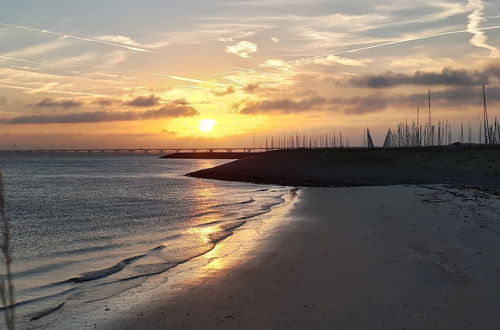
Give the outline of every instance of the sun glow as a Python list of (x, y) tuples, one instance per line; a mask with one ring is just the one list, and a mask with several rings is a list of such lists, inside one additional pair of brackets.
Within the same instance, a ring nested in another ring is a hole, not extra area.
[[(177, 137), (190, 137), (213, 138), (221, 138), (231, 136), (250, 134), (254, 131), (258, 131), (261, 126), (262, 128), (266, 120), (266, 117), (257, 115), (253, 116), (246, 116), (230, 113), (218, 113), (214, 114), (209, 112), (199, 117), (184, 117), (174, 118), (170, 120), (165, 124), (163, 123), (162, 129), (172, 133)], [(211, 131), (203, 131), (201, 124), (208, 119), (215, 120)]]
[(214, 128), (217, 123), (214, 119), (201, 119), (198, 126), (201, 132), (211, 132)]

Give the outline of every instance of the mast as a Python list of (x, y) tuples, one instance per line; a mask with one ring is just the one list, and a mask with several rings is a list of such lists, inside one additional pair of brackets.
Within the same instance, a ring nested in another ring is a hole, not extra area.
[(431, 93), (429, 88), (428, 93), (428, 114), (429, 126), (431, 126)]
[(484, 138), (485, 144), (490, 144), (491, 142), (491, 136), (490, 136), (488, 118), (486, 101), (485, 90), (485, 85), (483, 84), (482, 94), (483, 100), (483, 116), (484, 134)]

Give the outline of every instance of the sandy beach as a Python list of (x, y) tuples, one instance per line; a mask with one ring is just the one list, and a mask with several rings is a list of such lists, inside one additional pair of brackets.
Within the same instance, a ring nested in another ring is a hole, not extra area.
[[(498, 329), (500, 304), (500, 260), (498, 256), (500, 228), (500, 200), (498, 196), (482, 190), (433, 185), (429, 186), (406, 186), (327, 188), (303, 188), (280, 220), (283, 226), (266, 234), (249, 248), (238, 250), (218, 260), (217, 267), (209, 267), (189, 280), (179, 283), (177, 292), (167, 295), (160, 285), (154, 298), (96, 324), (93, 328), (106, 329), (481, 329)], [(243, 225), (229, 240), (245, 239)]]

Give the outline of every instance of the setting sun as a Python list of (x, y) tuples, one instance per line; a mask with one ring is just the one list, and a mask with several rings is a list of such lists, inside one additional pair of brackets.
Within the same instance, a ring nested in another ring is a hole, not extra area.
[(199, 121), (199, 127), (200, 131), (205, 132), (211, 132), (214, 128), (217, 122), (215, 120), (211, 119), (203, 119)]

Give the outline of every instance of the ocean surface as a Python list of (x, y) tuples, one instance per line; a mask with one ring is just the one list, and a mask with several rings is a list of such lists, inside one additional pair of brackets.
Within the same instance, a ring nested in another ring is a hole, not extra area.
[(189, 172), (222, 164), (225, 160), (190, 160), (160, 159), (156, 156), (130, 155), (1, 155), (0, 168), (4, 175), (8, 214), (12, 220), (12, 243), (14, 254), (14, 273), (18, 319), (22, 328), (68, 304), (82, 304), (106, 298), (141, 284), (147, 278), (165, 272), (179, 264), (210, 251), (219, 241), (232, 234), (234, 230), (254, 217), (267, 212), (274, 206), (283, 202), (283, 197), (290, 189), (281, 187), (190, 178), (183, 175)]

